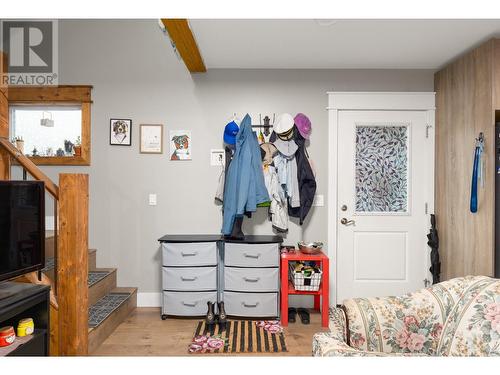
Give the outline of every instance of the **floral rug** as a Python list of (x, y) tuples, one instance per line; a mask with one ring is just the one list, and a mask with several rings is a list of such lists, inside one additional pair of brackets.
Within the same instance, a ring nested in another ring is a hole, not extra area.
[(285, 336), (279, 321), (252, 321), (242, 320), (240, 321), (229, 321), (224, 325), (207, 326), (204, 321), (200, 321), (197, 325), (194, 337), (188, 348), (188, 352), (193, 354), (224, 353), (279, 353), (287, 351)]

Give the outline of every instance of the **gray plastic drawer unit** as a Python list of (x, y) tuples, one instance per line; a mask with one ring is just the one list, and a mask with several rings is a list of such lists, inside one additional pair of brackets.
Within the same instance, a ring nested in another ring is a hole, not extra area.
[(162, 250), (163, 266), (216, 266), (218, 261), (217, 256), (217, 242), (204, 242), (200, 243), (166, 243), (162, 244)]
[(162, 319), (166, 319), (168, 315), (181, 316), (204, 316), (207, 311), (207, 303), (224, 301), (226, 313), (230, 316), (241, 317), (279, 317), (280, 279), (280, 250), (281, 236), (248, 236), (242, 241), (226, 241), (219, 236), (211, 235), (168, 235), (160, 238), (162, 258)]
[(207, 302), (211, 301), (212, 302), (217, 300), (217, 291), (205, 292), (177, 292), (163, 291), (163, 303), (162, 314), (166, 315), (187, 316), (201, 316), (206, 314), (207, 310)]
[(279, 288), (279, 268), (250, 268), (228, 267), (224, 267), (224, 274), (225, 290), (232, 291), (257, 292), (278, 292)]
[(280, 254), (279, 251), (279, 243), (252, 244), (226, 243), (224, 247), (225, 249), (225, 265), (229, 266), (248, 267), (279, 267)]
[(212, 267), (163, 267), (163, 290), (184, 291), (196, 291), (217, 290), (217, 266)]
[(242, 293), (225, 291), (224, 294), (225, 308), (227, 313), (231, 315), (245, 317), (274, 317), (278, 316), (278, 293)]

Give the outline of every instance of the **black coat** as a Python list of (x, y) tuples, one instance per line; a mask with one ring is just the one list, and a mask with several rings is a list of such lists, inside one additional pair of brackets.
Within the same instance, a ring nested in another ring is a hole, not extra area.
[(293, 208), (288, 204), (288, 212), (289, 216), (299, 218), (300, 220), (300, 225), (302, 225), (312, 206), (317, 186), (313, 172), (309, 161), (307, 152), (305, 148), (305, 139), (300, 134), (296, 128), (295, 130), (295, 141), (298, 146), (295, 156), (295, 159), (297, 163), (297, 172), (300, 200), (300, 207)]

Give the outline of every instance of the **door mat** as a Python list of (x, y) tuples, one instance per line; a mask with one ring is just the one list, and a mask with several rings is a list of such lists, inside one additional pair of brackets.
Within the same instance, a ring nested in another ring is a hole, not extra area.
[(193, 340), (189, 346), (188, 351), (193, 354), (217, 353), (221, 354), (226, 353), (279, 353), (288, 351), (283, 330), (278, 321), (260, 321), (238, 320), (227, 321), (225, 327), (218, 324), (209, 328), (203, 320), (197, 324)]
[(93, 305), (89, 307), (88, 314), (88, 325), (90, 328), (94, 328), (98, 326), (122, 304), (131, 296), (127, 293), (110, 293), (102, 298)]

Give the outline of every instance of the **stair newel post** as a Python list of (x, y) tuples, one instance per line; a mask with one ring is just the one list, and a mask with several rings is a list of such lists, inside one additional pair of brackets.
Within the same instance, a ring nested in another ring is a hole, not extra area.
[(87, 284), (88, 272), (88, 174), (60, 174), (59, 181), (59, 232), (57, 258), (57, 269), (59, 314), (59, 325), (60, 355), (86, 355), (88, 351), (88, 288)]

